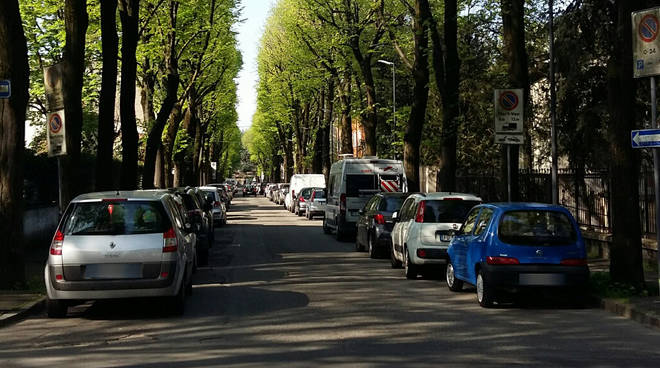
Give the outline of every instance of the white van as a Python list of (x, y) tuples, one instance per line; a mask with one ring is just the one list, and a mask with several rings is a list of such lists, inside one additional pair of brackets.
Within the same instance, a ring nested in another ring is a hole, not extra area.
[(402, 161), (372, 158), (360, 159), (348, 158), (332, 164), (330, 172), (325, 214), (323, 224), (323, 231), (329, 234), (332, 230), (336, 231), (337, 239), (342, 240), (348, 235), (356, 233), (356, 223), (359, 217), (359, 212), (370, 198), (377, 192), (407, 192), (407, 183)]
[(296, 194), (300, 192), (300, 190), (306, 187), (326, 188), (325, 177), (323, 174), (295, 174), (291, 176), (289, 190), (285, 197), (285, 206), (290, 212), (294, 211), (292, 204), (293, 204), (293, 199)]

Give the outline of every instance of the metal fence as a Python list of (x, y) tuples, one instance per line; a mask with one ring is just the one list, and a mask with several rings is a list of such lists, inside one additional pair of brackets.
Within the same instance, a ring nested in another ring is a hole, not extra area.
[[(609, 232), (611, 228), (610, 205), (610, 179), (608, 170), (592, 170), (582, 171), (571, 169), (561, 169), (558, 174), (559, 194), (559, 202), (573, 213), (580, 225), (590, 230), (601, 232)], [(487, 201), (503, 201), (505, 190), (499, 176), (492, 172), (486, 174), (464, 173), (457, 175), (457, 190), (477, 194)], [(551, 170), (520, 170), (519, 175), (519, 189), (518, 198), (522, 201), (529, 201), (545, 203), (551, 203)], [(655, 215), (655, 202), (653, 171), (644, 170), (640, 173), (639, 188), (639, 195), (641, 230), (643, 235), (656, 234)]]

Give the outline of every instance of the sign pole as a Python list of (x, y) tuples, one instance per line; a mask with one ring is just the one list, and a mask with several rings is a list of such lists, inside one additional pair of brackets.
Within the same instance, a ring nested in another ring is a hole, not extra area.
[(511, 145), (508, 144), (506, 145), (507, 149), (507, 198), (508, 202), (511, 202), (511, 158), (510, 149)]
[[(660, 266), (660, 191), (660, 148), (652, 148), (654, 165), (654, 187), (655, 191), (656, 225), (656, 243), (657, 249), (656, 256), (658, 264)], [(652, 126), (654, 129), (658, 128), (657, 117), (656, 85), (655, 76), (650, 76), (651, 94), (651, 104)], [(659, 267), (658, 274), (658, 283), (660, 287), (660, 267)]]

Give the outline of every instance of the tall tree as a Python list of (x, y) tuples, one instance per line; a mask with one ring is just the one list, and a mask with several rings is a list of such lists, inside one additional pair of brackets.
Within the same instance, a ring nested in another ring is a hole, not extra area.
[(113, 160), (113, 147), (115, 136), (114, 124), (117, 75), (118, 38), (116, 25), (117, 1), (100, 1), (101, 17), (102, 55), (103, 66), (100, 97), (99, 98), (98, 141), (96, 163), (96, 190), (108, 190), (113, 188), (113, 182), (112, 164)]
[(28, 102), (29, 73), (27, 47), (17, 0), (0, 1), (0, 79), (10, 80), (13, 86), (10, 99), (0, 99), (0, 232), (4, 235), (0, 245), (0, 251), (3, 255), (0, 259), (0, 289), (10, 288), (24, 281), (23, 236), (23, 211), (22, 206), (24, 158), (25, 114)]
[(88, 23), (87, 5), (86, 0), (66, 0), (64, 10), (64, 16), (66, 36), (66, 42), (63, 53), (63, 93), (65, 112), (66, 136), (67, 155), (62, 158), (62, 174), (65, 178), (62, 189), (63, 201), (62, 206), (66, 206), (71, 199), (82, 189), (77, 185), (81, 180), (79, 170), (81, 149), (83, 116), (82, 97), (83, 79), (85, 68), (85, 54), (86, 34)]
[[(502, 30), (504, 45), (503, 53), (508, 64), (509, 81), (510, 85), (505, 88), (519, 88), (523, 89), (523, 99), (525, 103), (525, 113), (530, 112), (529, 103), (530, 95), (528, 63), (528, 55), (526, 50), (525, 37), (525, 0), (501, 0)], [(511, 169), (511, 186), (512, 200), (516, 200), (519, 194), (519, 182), (518, 178), (519, 162), (519, 145), (510, 145), (510, 159), (508, 163)], [(507, 159), (506, 149), (507, 145), (503, 145), (503, 151), (502, 155), (505, 163)], [(502, 176), (505, 178), (504, 183), (508, 180), (507, 174)], [(503, 165), (505, 174), (507, 165)]]
[(612, 52), (608, 65), (608, 92), (610, 120), (608, 130), (608, 136), (610, 143), (610, 173), (612, 189), (611, 197), (612, 231), (613, 237), (610, 249), (610, 275), (614, 281), (627, 282), (642, 286), (644, 281), (642, 261), (640, 223), (639, 193), (638, 181), (639, 173), (639, 154), (630, 147), (629, 132), (635, 128), (635, 83), (631, 73), (633, 69), (631, 12), (640, 8), (640, 0), (617, 0), (615, 6), (613, 43)]
[(122, 31), (122, 41), (121, 52), (122, 56), (121, 71), (120, 104), (120, 111), (122, 142), (121, 188), (130, 190), (137, 188), (138, 152), (138, 137), (135, 110), (136, 79), (137, 67), (136, 53), (139, 34), (139, 0), (119, 0), (119, 8)]

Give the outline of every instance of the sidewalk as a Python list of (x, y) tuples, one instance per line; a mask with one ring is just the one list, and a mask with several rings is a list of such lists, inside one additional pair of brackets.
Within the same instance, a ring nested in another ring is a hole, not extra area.
[(45, 305), (45, 297), (39, 294), (13, 294), (0, 291), (0, 327), (6, 326), (20, 320), (33, 313), (39, 312)]

